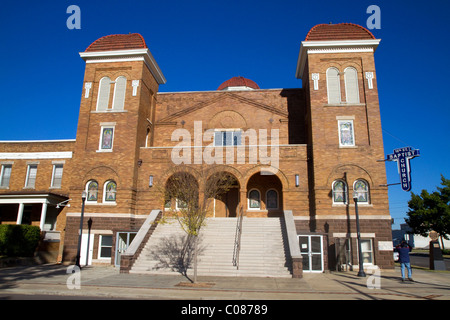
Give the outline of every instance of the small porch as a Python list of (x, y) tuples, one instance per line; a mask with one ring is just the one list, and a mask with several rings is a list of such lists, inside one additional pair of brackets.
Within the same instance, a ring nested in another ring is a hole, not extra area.
[(0, 224), (23, 224), (39, 226), (42, 231), (55, 231), (57, 217), (69, 200), (68, 196), (50, 193), (12, 193), (8, 194), (0, 194)]

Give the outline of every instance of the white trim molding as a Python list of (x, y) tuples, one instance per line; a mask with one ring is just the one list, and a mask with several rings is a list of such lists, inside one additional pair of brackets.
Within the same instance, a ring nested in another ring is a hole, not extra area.
[(312, 73), (312, 78), (314, 85), (314, 90), (319, 90), (318, 81), (320, 76), (319, 73)]
[[(348, 216), (346, 215), (317, 215), (311, 218), (310, 216), (294, 216), (294, 220), (307, 220), (305, 221), (314, 220), (346, 220), (350, 219), (351, 220), (355, 220), (356, 216), (352, 214)], [(361, 220), (391, 220), (391, 216), (389, 215), (361, 215), (360, 213), (359, 218)]]
[(68, 159), (72, 158), (73, 151), (68, 151), (66, 152), (30, 152), (4, 153), (0, 153), (0, 160), (15, 159), (23, 159), (21, 160), (27, 159), (25, 160), (31, 159), (35, 160), (36, 159)]
[(368, 89), (373, 89), (373, 72), (365, 72), (365, 76), (368, 82)]
[(136, 96), (137, 94), (137, 88), (139, 85), (139, 80), (132, 80), (132, 88), (133, 86), (132, 96)]
[(85, 96), (83, 97), (88, 98), (89, 98), (90, 89), (92, 88), (92, 82), (86, 82), (85, 85)]

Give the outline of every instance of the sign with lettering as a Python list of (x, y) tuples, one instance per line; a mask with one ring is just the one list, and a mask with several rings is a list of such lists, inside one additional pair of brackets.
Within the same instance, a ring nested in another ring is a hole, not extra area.
[(420, 156), (420, 150), (409, 147), (403, 147), (405, 148), (394, 149), (393, 154), (388, 154), (386, 161), (396, 161), (398, 166), (398, 170), (400, 177), (401, 184), (402, 190), (407, 191), (411, 191), (411, 171), (410, 160), (416, 157)]

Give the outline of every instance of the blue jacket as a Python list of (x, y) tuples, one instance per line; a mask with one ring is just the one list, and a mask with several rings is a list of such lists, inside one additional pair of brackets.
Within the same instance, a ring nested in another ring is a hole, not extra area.
[(395, 251), (399, 253), (399, 262), (402, 263), (409, 263), (410, 261), (409, 252), (413, 249), (409, 246), (404, 247), (398, 246), (395, 249)]

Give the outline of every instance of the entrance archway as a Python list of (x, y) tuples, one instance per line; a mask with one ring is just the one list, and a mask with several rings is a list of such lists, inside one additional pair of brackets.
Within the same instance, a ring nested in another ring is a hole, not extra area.
[(232, 181), (232, 185), (228, 191), (215, 197), (215, 199), (211, 199), (212, 203), (213, 213), (213, 217), (236, 217), (237, 215), (239, 205), (240, 201), (240, 185), (238, 179), (232, 174), (227, 172), (227, 174)]
[(250, 177), (247, 184), (247, 203), (244, 205), (247, 211), (247, 215), (264, 216), (276, 216), (283, 212), (282, 183), (277, 175), (262, 175), (259, 171)]

